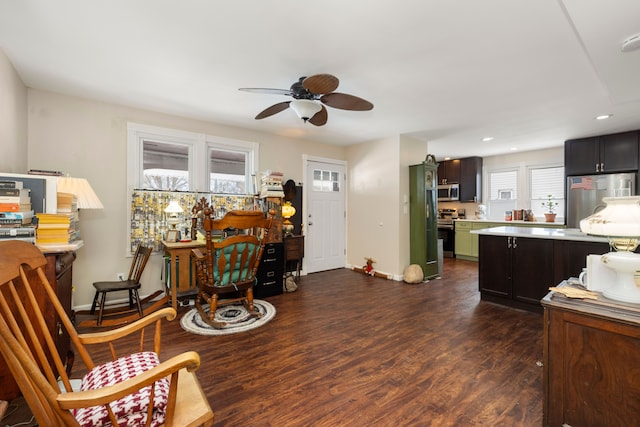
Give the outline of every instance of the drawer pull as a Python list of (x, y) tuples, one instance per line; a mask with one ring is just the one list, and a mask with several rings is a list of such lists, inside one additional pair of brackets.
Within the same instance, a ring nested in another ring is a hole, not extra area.
[(267, 272), (266, 276), (270, 278), (275, 276), (275, 271), (269, 271), (271, 272)]
[(275, 248), (268, 248), (267, 250), (267, 254), (274, 254), (276, 250)]

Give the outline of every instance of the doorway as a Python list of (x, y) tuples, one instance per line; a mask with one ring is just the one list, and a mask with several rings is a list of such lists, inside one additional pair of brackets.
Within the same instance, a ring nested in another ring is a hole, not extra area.
[(305, 270), (309, 273), (344, 267), (346, 258), (345, 207), (345, 161), (311, 158), (305, 158), (305, 172), (306, 182), (304, 186), (306, 204), (305, 217)]

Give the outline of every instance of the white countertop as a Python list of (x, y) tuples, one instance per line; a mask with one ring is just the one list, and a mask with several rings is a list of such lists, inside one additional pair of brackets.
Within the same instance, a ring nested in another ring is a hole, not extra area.
[(476, 230), (472, 230), (471, 233), (475, 234), (499, 236), (525, 237), (532, 238), (539, 238), (561, 240), (585, 241), (592, 242), (599, 242), (608, 243), (607, 239), (603, 237), (590, 236), (582, 232), (578, 229), (572, 228), (558, 228), (506, 226), (488, 228)]
[(565, 225), (561, 223), (547, 223), (543, 221), (534, 221), (514, 220), (506, 221), (508, 220), (494, 219), (481, 219), (463, 218), (459, 218), (454, 221), (466, 222), (481, 223), (485, 222), (486, 223), (496, 223), (503, 224), (501, 223), (508, 224), (514, 223), (521, 224), (527, 224), (539, 226), (554, 225), (559, 227)]

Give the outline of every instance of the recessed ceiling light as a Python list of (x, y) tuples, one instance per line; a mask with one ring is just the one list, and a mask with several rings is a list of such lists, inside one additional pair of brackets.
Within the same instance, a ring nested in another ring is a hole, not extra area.
[(602, 114), (604, 115), (599, 115), (594, 118), (597, 120), (604, 120), (609, 118), (612, 117), (612, 114)]
[(450, 157), (444, 157), (444, 160), (449, 160), (452, 158)]
[(516, 151), (519, 149), (517, 147), (513, 147), (509, 149), (512, 151)]
[(487, 142), (492, 140), (495, 138), (493, 137), (486, 137), (482, 138), (483, 143), (484, 142)]

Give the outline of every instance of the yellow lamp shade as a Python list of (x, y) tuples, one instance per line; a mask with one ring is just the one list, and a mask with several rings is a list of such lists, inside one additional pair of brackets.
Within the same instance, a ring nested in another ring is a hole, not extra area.
[(296, 209), (290, 204), (292, 203), (288, 201), (283, 204), (282, 209), (282, 216), (287, 219), (292, 217), (296, 213)]

